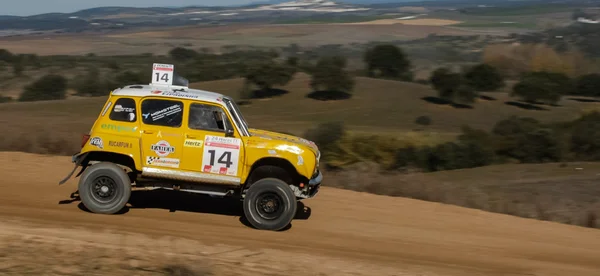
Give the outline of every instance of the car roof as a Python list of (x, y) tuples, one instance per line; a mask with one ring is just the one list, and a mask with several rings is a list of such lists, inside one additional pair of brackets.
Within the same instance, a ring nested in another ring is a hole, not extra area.
[(183, 88), (179, 90), (180, 87), (172, 87), (157, 85), (130, 85), (117, 89), (112, 92), (112, 95), (119, 96), (144, 97), (150, 96), (171, 98), (196, 100), (221, 104), (223, 98), (230, 98), (219, 93), (201, 90), (197, 89)]

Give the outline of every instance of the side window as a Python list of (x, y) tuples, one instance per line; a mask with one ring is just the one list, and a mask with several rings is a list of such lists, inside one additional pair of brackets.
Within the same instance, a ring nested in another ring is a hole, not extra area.
[(149, 99), (143, 101), (141, 105), (142, 115), (142, 120), (144, 124), (153, 125), (172, 127), (180, 127), (182, 122), (183, 114), (183, 106), (182, 102), (178, 101), (157, 99)]
[[(188, 127), (191, 129), (200, 130), (207, 130), (211, 131), (224, 132), (224, 127), (222, 119), (221, 114), (223, 114), (223, 110), (216, 106), (202, 104), (192, 103), (190, 107)], [(228, 129), (232, 129), (231, 121), (226, 117), (225, 123), (227, 124)]]
[(116, 121), (129, 122), (133, 122), (137, 121), (136, 114), (136, 104), (134, 100), (130, 98), (121, 98), (116, 101), (114, 106), (109, 116), (110, 119)]

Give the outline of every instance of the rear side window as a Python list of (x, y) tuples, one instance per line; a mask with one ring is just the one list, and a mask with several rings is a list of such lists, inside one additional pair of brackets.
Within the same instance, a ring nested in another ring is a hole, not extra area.
[(182, 123), (183, 113), (183, 106), (182, 102), (178, 101), (169, 100), (153, 99), (149, 99), (143, 101), (141, 105), (142, 116), (142, 120), (144, 124), (161, 126), (174, 127), (180, 127)]
[(137, 121), (136, 114), (136, 104), (134, 100), (130, 98), (121, 98), (116, 101), (112, 110), (109, 116), (110, 119), (116, 121), (129, 122), (133, 122)]

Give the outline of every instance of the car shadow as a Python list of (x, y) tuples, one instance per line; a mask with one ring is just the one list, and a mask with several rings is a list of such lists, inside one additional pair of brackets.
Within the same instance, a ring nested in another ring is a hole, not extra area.
[[(115, 215), (126, 214), (132, 209), (160, 209), (169, 210), (169, 212), (176, 212), (180, 211), (184, 212), (203, 213), (220, 215), (238, 217), (241, 223), (251, 228), (254, 228), (245, 217), (243, 210), (243, 202), (236, 198), (214, 198), (207, 195), (158, 189), (147, 191), (132, 191), (130, 199), (127, 205)], [(311, 208), (298, 201), (297, 210), (294, 220), (306, 220), (310, 218), (311, 214)], [(71, 199), (59, 201), (59, 204), (70, 204), (81, 200), (80, 198), (71, 193)], [(81, 211), (90, 212), (81, 201), (77, 206)], [(291, 229), (291, 223), (285, 228), (280, 231), (285, 231)]]

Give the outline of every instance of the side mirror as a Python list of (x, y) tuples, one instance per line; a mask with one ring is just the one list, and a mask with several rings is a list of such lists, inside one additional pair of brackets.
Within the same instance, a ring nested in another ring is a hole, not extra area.
[(228, 119), (228, 118), (224, 112), (221, 112), (220, 115), (221, 115), (221, 119), (223, 123), (223, 126), (226, 138), (227, 137), (232, 137), (234, 136), (234, 132), (233, 129), (228, 128), (228, 123), (227, 125)]

